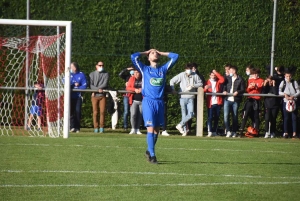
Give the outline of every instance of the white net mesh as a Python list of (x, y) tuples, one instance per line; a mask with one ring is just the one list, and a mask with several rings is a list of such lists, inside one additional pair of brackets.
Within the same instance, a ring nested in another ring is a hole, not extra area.
[[(1, 89), (0, 100), (0, 135), (19, 135), (42, 136), (48, 135), (51, 137), (58, 137), (62, 135), (63, 127), (63, 87), (65, 48), (65, 34), (58, 34), (50, 36), (31, 36), (27, 41), (27, 37), (10, 37), (0, 38), (0, 85)], [(28, 54), (28, 60), (25, 58)]]

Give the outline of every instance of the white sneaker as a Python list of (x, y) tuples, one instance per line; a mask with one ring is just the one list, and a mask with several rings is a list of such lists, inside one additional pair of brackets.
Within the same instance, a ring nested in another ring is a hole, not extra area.
[(141, 135), (142, 134), (138, 128), (136, 131), (136, 134)]
[(213, 133), (212, 132), (208, 132), (207, 138), (208, 137), (212, 137)]
[(75, 132), (75, 128), (71, 128), (70, 131), (71, 132)]
[(270, 134), (271, 138), (275, 138), (275, 133), (272, 133)]
[(166, 130), (162, 131), (161, 135), (166, 136), (170, 136)]
[(232, 135), (233, 138), (237, 137), (236, 133), (233, 132)]
[(226, 137), (231, 137), (231, 132), (229, 131), (227, 131), (227, 133)]
[(187, 134), (188, 133), (184, 132), (183, 131), (182, 136), (187, 136)]
[(184, 134), (185, 133), (186, 136), (186, 133), (184, 131), (182, 125), (180, 124), (179, 123), (176, 127), (177, 130), (182, 134)]
[(136, 134), (136, 130), (135, 129), (131, 129), (131, 132), (128, 134)]
[(269, 138), (269, 133), (267, 131), (264, 138)]

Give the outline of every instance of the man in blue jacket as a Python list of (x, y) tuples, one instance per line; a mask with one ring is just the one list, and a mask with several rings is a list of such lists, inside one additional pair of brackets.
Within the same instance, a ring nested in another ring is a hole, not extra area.
[[(81, 92), (71, 92), (71, 103), (70, 120), (70, 124), (71, 132), (76, 132), (77, 134), (80, 130), (81, 111), (82, 103), (82, 99)], [(71, 89), (86, 89), (87, 85), (86, 79), (84, 73), (80, 72), (79, 66), (76, 62), (72, 62), (70, 67), (71, 69), (71, 75), (70, 79), (71, 85)]]

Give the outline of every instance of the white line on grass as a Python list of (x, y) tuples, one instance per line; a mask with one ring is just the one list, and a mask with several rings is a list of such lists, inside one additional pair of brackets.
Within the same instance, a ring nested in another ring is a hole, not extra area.
[(182, 173), (162, 172), (135, 172), (115, 171), (82, 171), (62, 170), (28, 170), (30, 171), (22, 170), (0, 170), (1, 173), (52, 173), (62, 173), (83, 174), (126, 174), (147, 175), (162, 175), (183, 176), (193, 176), (191, 177), (198, 176), (221, 177), (229, 177), (250, 178), (259, 178), (280, 179), (300, 179), (300, 177), (296, 177), (278, 176), (274, 177), (257, 175), (241, 175), (221, 174), (192, 174)]
[(297, 181), (293, 182), (229, 182), (215, 183), (217, 182), (209, 183), (193, 183), (163, 184), (111, 184), (106, 185), (92, 184), (88, 185), (82, 184), (42, 184), (30, 185), (26, 184), (22, 185), (14, 184), (6, 184), (0, 185), (1, 188), (7, 188), (11, 187), (14, 188), (18, 188), (23, 187), (21, 188), (41, 187), (131, 187), (158, 186), (187, 186), (185, 187), (192, 186), (210, 186), (231, 185), (283, 185), (296, 184), (300, 184), (300, 181)]
[[(1, 144), (0, 142), (0, 146), (33, 146), (52, 147), (68, 147), (66, 146), (73, 147), (81, 147), (100, 148), (110, 148), (117, 149), (115, 148), (126, 149), (128, 148), (133, 149), (145, 149), (145, 147), (134, 147), (114, 146), (110, 146), (90, 145), (70, 145), (52, 144), (54, 145), (48, 144), (18, 144), (20, 143), (12, 144)], [(220, 151), (239, 152), (250, 152), (267, 153), (286, 154), (292, 154), (295, 152), (277, 151), (264, 151), (255, 149), (251, 150), (245, 150), (225, 149), (210, 149), (190, 148), (174, 148), (170, 147), (170, 148), (159, 147), (156, 149), (169, 150), (176, 150), (195, 151)]]

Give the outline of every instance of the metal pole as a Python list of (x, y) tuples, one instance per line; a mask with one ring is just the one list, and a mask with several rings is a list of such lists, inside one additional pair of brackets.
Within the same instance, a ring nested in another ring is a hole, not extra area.
[(59, 33), (60, 35), (59, 26), (57, 26), (57, 88), (58, 86), (57, 95), (57, 106), (58, 110), (57, 115), (57, 133), (59, 137), (60, 135), (60, 128), (61, 124), (59, 123), (60, 121), (60, 40)]
[(276, 16), (277, 4), (277, 0), (274, 0), (273, 16), (273, 20), (272, 35), (272, 39), (271, 54), (271, 60), (270, 71), (270, 75), (272, 75), (273, 77), (274, 61), (275, 45), (275, 38), (276, 22)]
[[(26, 29), (26, 63), (25, 80), (25, 85), (26, 89), (28, 88), (28, 84), (29, 78), (28, 80), (29, 74), (29, 50), (28, 48), (30, 43), (29, 34), (29, 27), (27, 24)], [(26, 90), (25, 93), (25, 115), (24, 124), (24, 128), (25, 130), (27, 126), (28, 114), (28, 90)], [(27, 10), (26, 19), (29, 20), (30, 18), (30, 0), (27, 0)]]
[(68, 138), (69, 132), (69, 126), (70, 106), (70, 71), (69, 66), (71, 62), (71, 23), (70, 21), (66, 27), (66, 39), (65, 62), (65, 76), (64, 95), (64, 121), (63, 134), (63, 138)]

